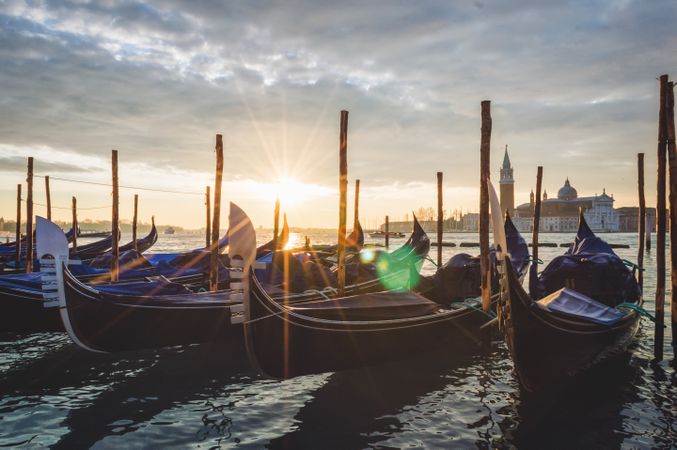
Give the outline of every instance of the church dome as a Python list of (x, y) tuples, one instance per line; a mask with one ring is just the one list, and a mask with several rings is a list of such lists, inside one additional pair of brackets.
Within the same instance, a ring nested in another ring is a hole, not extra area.
[(568, 178), (567, 178), (563, 187), (559, 189), (557, 196), (558, 199), (563, 200), (575, 200), (577, 197), (577, 193), (576, 189), (571, 186)]

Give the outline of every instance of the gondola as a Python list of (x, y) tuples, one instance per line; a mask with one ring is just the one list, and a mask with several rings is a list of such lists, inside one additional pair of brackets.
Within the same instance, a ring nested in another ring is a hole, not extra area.
[(382, 362), (402, 359), (444, 347), (451, 351), (455, 348), (468, 348), (477, 344), (479, 329), (492, 318), (474, 306), (459, 302), (445, 305), (432, 301), (417, 293), (400, 289), (354, 295), (297, 304), (292, 304), (272, 297), (252, 274), (254, 229), (246, 215), (237, 206), (231, 205), (231, 229), (234, 222), (239, 224), (239, 234), (231, 236), (230, 247), (231, 260), (242, 259), (244, 287), (243, 295), (245, 343), (252, 363), (264, 374), (277, 378), (289, 378), (301, 375), (346, 369)]
[[(110, 352), (160, 347), (224, 339), (242, 339), (242, 302), (240, 293), (229, 290), (210, 293), (181, 293), (177, 295), (160, 295), (150, 291), (143, 295), (118, 295), (81, 283), (66, 267), (63, 271), (64, 292), (63, 305), (58, 311), (66, 329), (75, 343), (88, 350)], [(429, 239), (422, 230), (415, 229), (407, 249), (400, 251), (397, 261), (411, 261), (417, 267), (429, 250)], [(284, 297), (289, 301), (297, 303), (312, 301), (334, 295), (336, 290), (319, 290), (313, 289), (297, 294), (286, 294), (283, 289), (272, 286), (266, 286), (278, 298)], [(386, 274), (385, 279), (374, 279), (348, 286), (348, 292), (366, 292), (383, 289), (381, 282), (389, 282), (389, 277), (396, 277), (397, 273)], [(238, 234), (231, 226), (229, 239)], [(42, 237), (42, 227), (52, 225), (41, 221), (40, 231)], [(409, 265), (402, 270), (411, 270)], [(254, 257), (258, 251), (255, 246)]]
[[(176, 289), (176, 285), (200, 285), (204, 282), (206, 266), (203, 262), (194, 263), (191, 267), (162, 263), (152, 264), (138, 252), (130, 249), (121, 253), (121, 268), (119, 276), (122, 283), (110, 284), (110, 254), (101, 256), (88, 264), (84, 264), (76, 260), (79, 264), (70, 266), (73, 274), (82, 282), (95, 283), (101, 290), (122, 295), (142, 294), (156, 288), (153, 282), (139, 283), (139, 280), (153, 279), (158, 277), (170, 279), (175, 285), (166, 287), (163, 291), (167, 292)], [(63, 325), (56, 309), (43, 307), (42, 272), (33, 272), (0, 276), (0, 305), (4, 312), (0, 317), (0, 331), (25, 332), (55, 332), (64, 331)], [(137, 245), (140, 250), (149, 248), (157, 239), (157, 229), (153, 226), (148, 235), (138, 240)], [(125, 244), (121, 249), (134, 246)], [(225, 266), (222, 273), (227, 273)]]
[(524, 290), (509, 259), (505, 259), (503, 302), (504, 324), (504, 335), (511, 354), (519, 383), (527, 393), (543, 392), (562, 385), (590, 367), (624, 351), (632, 341), (638, 329), (640, 315), (635, 307), (641, 305), (641, 291), (633, 273), (603, 240), (593, 234), (581, 213), (578, 233), (574, 242), (565, 254), (554, 259), (539, 276), (532, 270), (530, 285), (531, 296)]

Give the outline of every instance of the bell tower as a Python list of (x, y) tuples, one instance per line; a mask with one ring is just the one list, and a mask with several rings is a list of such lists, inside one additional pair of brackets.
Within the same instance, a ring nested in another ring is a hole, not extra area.
[(507, 210), (512, 217), (514, 214), (514, 186), (513, 169), (508, 154), (508, 147), (506, 144), (504, 157), (502, 166), (500, 170), (500, 204), (503, 214)]

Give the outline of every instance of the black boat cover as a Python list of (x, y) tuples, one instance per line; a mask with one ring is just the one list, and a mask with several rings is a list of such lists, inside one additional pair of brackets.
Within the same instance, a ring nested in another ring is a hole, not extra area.
[(641, 295), (640, 287), (633, 273), (615, 253), (608, 244), (593, 233), (582, 218), (580, 226), (574, 241), (566, 253), (553, 259), (538, 277), (530, 277), (530, 293), (532, 298), (543, 298), (565, 287), (570, 288), (608, 306), (614, 307), (624, 302), (638, 302)]
[(624, 317), (626, 314), (619, 310), (606, 305), (569, 288), (563, 288), (550, 295), (534, 303), (535, 306), (541, 309), (573, 318), (608, 326), (614, 325)]

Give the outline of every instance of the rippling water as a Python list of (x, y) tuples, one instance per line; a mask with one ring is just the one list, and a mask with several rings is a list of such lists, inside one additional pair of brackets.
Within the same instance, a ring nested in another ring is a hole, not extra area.
[[(505, 345), (499, 341), (483, 354), (463, 355), (441, 352), (412, 360), (344, 372), (302, 377), (282, 382), (262, 378), (249, 368), (242, 350), (221, 345), (197, 345), (161, 350), (101, 356), (76, 349), (65, 334), (0, 334), (0, 446), (35, 448), (147, 448), (218, 447), (325, 448), (404, 447), (485, 448), (496, 447), (543, 448), (674, 448), (677, 440), (675, 402), (675, 371), (670, 329), (666, 328), (665, 361), (653, 364), (653, 324), (644, 320), (636, 345), (622, 359), (590, 373), (558, 398), (536, 402), (522, 400)], [(162, 235), (154, 251), (172, 251), (201, 246), (201, 236)], [(645, 261), (645, 307), (652, 312), (656, 264), (650, 252)], [(617, 250), (621, 257), (636, 261), (635, 234), (605, 234), (609, 242), (631, 244), (633, 248)], [(543, 234), (541, 242), (569, 242), (571, 235)], [(559, 248), (540, 248), (540, 257), (546, 262), (564, 250)], [(310, 236), (314, 243), (332, 242), (334, 233), (317, 233)], [(477, 241), (475, 236), (449, 233), (444, 241)], [(462, 249), (444, 248), (445, 260)], [(427, 262), (423, 271), (431, 273), (435, 268)], [(304, 236), (291, 234), (299, 245)], [(669, 306), (665, 323), (670, 323)], [(393, 247), (404, 240), (392, 240)]]

